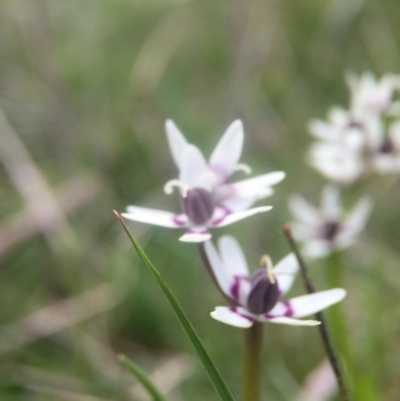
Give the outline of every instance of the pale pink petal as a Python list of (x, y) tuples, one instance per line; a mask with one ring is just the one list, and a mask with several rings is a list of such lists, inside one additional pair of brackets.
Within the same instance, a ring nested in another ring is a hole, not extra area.
[(305, 255), (311, 258), (319, 258), (328, 256), (332, 251), (332, 245), (329, 241), (322, 239), (314, 239), (308, 241), (304, 243), (303, 251)]
[(288, 317), (280, 316), (282, 317), (272, 317), (260, 315), (256, 319), (262, 322), (267, 322), (271, 323), (284, 324), (296, 326), (316, 326), (322, 323), (316, 320), (301, 320)]
[(307, 241), (316, 237), (319, 235), (319, 227), (316, 227), (301, 223), (293, 222), (291, 222), (290, 225), (292, 229), (294, 237), (299, 241)]
[(337, 222), (341, 216), (341, 212), (340, 193), (338, 188), (332, 185), (328, 185), (324, 187), (322, 194), (321, 207), (322, 213), (326, 221), (331, 222)]
[(273, 273), (276, 278), (281, 296), (285, 294), (290, 290), (299, 268), (298, 262), (294, 254), (292, 253), (285, 257), (280, 261), (276, 265), (273, 270)]
[(188, 226), (188, 220), (186, 215), (179, 215), (172, 213), (160, 210), (146, 208), (134, 206), (127, 206), (127, 213), (122, 213), (122, 216), (127, 219), (134, 221), (151, 224), (164, 227), (175, 228), (180, 228)]
[(210, 158), (210, 166), (217, 174), (221, 179), (221, 181), (224, 181), (231, 175), (238, 163), (241, 155), (243, 144), (244, 135), (242, 122), (239, 120), (235, 120), (228, 128), (218, 143)]
[(282, 181), (285, 177), (285, 173), (280, 171), (274, 172), (258, 176), (230, 184), (234, 191), (236, 195), (245, 197), (246, 196), (256, 196), (261, 193), (266, 189)]
[(301, 318), (313, 314), (341, 301), (346, 295), (346, 291), (343, 289), (338, 288), (305, 295), (291, 299), (286, 301), (290, 307), (291, 311), (290, 317)]
[(185, 138), (181, 132), (172, 120), (166, 120), (165, 126), (167, 137), (172, 156), (178, 168), (180, 168), (181, 160), (185, 149), (188, 144)]
[(240, 307), (216, 307), (215, 311), (211, 312), (211, 317), (217, 320), (230, 325), (242, 328), (247, 328), (252, 326), (254, 322), (255, 318), (253, 315), (244, 308)]
[(299, 221), (308, 225), (313, 226), (317, 226), (320, 224), (321, 220), (320, 214), (317, 208), (312, 205), (301, 197), (297, 195), (293, 195), (289, 200), (289, 207), (294, 217)]
[(223, 261), (224, 265), (231, 276), (239, 276), (248, 277), (249, 275), (248, 266), (245, 257), (239, 244), (235, 238), (231, 236), (226, 235), (219, 238), (218, 245), (222, 261)]
[(268, 211), (272, 209), (272, 206), (262, 206), (264, 207), (259, 207), (246, 210), (238, 212), (231, 213), (227, 212), (224, 217), (218, 217), (216, 220), (213, 215), (212, 224), (213, 227), (223, 227), (231, 224), (251, 216), (260, 213)]
[(364, 228), (372, 210), (373, 204), (372, 200), (368, 197), (363, 197), (357, 204), (354, 208), (348, 215), (345, 220), (343, 224), (346, 228), (346, 229), (350, 229), (353, 233), (357, 234)]
[(230, 288), (234, 282), (234, 278), (230, 271), (229, 271), (221, 260), (215, 247), (211, 241), (206, 241), (204, 245), (206, 254), (211, 267), (218, 284), (221, 289), (227, 296), (231, 297)]
[(179, 180), (186, 185), (190, 187), (202, 187), (206, 189), (210, 189), (213, 182), (213, 178), (210, 174), (209, 169), (207, 163), (202, 154), (198, 148), (192, 145), (186, 146), (180, 161), (180, 175)]
[(204, 242), (208, 240), (212, 237), (210, 233), (205, 229), (196, 230), (191, 228), (190, 230), (189, 230), (183, 235), (178, 239), (183, 242), (188, 242), (197, 243)]

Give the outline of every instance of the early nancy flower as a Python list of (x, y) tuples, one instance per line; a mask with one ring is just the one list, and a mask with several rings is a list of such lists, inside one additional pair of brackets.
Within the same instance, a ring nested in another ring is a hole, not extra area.
[(387, 74), (378, 80), (370, 73), (365, 73), (359, 77), (349, 74), (348, 81), (351, 93), (351, 104), (348, 111), (335, 106), (329, 111), (327, 121), (319, 120), (312, 120), (309, 126), (310, 133), (319, 140), (312, 145), (308, 154), (309, 163), (318, 171), (332, 181), (342, 184), (352, 183), (358, 179), (371, 173), (383, 174), (400, 172), (400, 139), (399, 130), (400, 102), (394, 99), (396, 93), (400, 88), (400, 76)]
[(344, 214), (341, 206), (339, 189), (333, 186), (326, 186), (323, 191), (320, 208), (316, 208), (301, 197), (296, 195), (290, 199), (289, 206), (293, 215), (298, 220), (292, 224), (295, 238), (304, 243), (304, 252), (307, 256), (315, 258), (324, 257), (335, 251), (344, 249), (355, 243), (358, 237), (365, 225), (372, 209), (372, 203), (369, 197), (362, 197), (350, 213)]
[(180, 238), (181, 241), (192, 242), (201, 242), (211, 238), (210, 228), (225, 226), (255, 214), (270, 210), (272, 206), (266, 206), (248, 209), (254, 202), (271, 195), (273, 191), (271, 187), (285, 178), (284, 172), (275, 172), (232, 183), (228, 182), (231, 176), (235, 171), (251, 172), (249, 167), (239, 163), (244, 137), (242, 122), (238, 120), (230, 125), (212, 153), (208, 164), (201, 152), (196, 146), (189, 144), (173, 122), (169, 120), (166, 124), (167, 137), (173, 158), (179, 170), (179, 178), (167, 182), (164, 189), (167, 194), (171, 194), (176, 186), (180, 191), (182, 213), (178, 214), (134, 206), (129, 206), (123, 216), (128, 219), (171, 228), (188, 228), (187, 232)]
[(284, 301), (279, 300), (290, 290), (298, 269), (298, 264), (294, 254), (290, 254), (283, 259), (273, 268), (269, 256), (264, 256), (261, 262), (264, 266), (250, 275), (245, 258), (239, 245), (233, 237), (224, 236), (219, 239), (219, 253), (210, 240), (205, 243), (205, 250), (217, 281), (222, 291), (233, 302), (231, 307), (217, 307), (210, 315), (215, 319), (234, 326), (245, 328), (252, 326), (255, 321), (277, 323), (301, 326), (309, 326), (318, 325), (319, 321), (311, 320), (302, 320), (298, 319), (318, 312), (342, 300), (346, 293), (344, 289), (334, 289), (301, 296)]
[(351, 108), (356, 114), (380, 113), (397, 114), (398, 104), (393, 98), (396, 91), (400, 89), (400, 76), (391, 74), (386, 74), (379, 79), (378, 79), (370, 72), (366, 72), (359, 76), (350, 73), (347, 78), (351, 93)]

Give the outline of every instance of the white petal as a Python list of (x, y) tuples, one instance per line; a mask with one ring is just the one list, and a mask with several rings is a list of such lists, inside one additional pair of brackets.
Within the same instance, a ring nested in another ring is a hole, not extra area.
[(258, 199), (259, 198), (253, 197), (242, 197), (236, 196), (238, 197), (233, 197), (223, 201), (221, 205), (226, 208), (232, 212), (237, 212), (245, 210), (252, 206)]
[(191, 229), (179, 238), (179, 240), (183, 242), (188, 242), (197, 243), (204, 242), (208, 240), (212, 237), (210, 233), (208, 231), (204, 230), (200, 231), (196, 231), (192, 229)]
[(249, 276), (248, 266), (245, 257), (239, 244), (235, 238), (231, 236), (225, 235), (220, 238), (218, 242), (219, 251), (224, 265), (231, 276), (235, 276), (235, 275), (247, 277)]
[(354, 208), (347, 217), (344, 222), (345, 229), (351, 229), (354, 233), (358, 234), (364, 227), (367, 221), (372, 210), (373, 205), (372, 200), (368, 197), (363, 197)]
[(128, 213), (122, 213), (123, 217), (130, 220), (151, 224), (164, 227), (175, 228), (180, 228), (188, 226), (188, 220), (186, 215), (179, 215), (165, 211), (134, 206), (128, 206), (127, 209)]
[(333, 129), (330, 124), (329, 124), (324, 121), (317, 119), (315, 119), (310, 121), (308, 125), (308, 129), (311, 134), (318, 139), (331, 141), (336, 139), (336, 130)]
[(239, 307), (216, 307), (215, 311), (211, 312), (211, 317), (224, 323), (234, 326), (243, 328), (247, 328), (252, 326), (255, 320), (253, 315), (249, 313), (246, 309)]
[(313, 314), (322, 310), (332, 305), (341, 301), (346, 295), (346, 290), (338, 288), (337, 289), (333, 289), (305, 295), (291, 299), (285, 302), (290, 305), (291, 312), (290, 317), (301, 318)]
[(276, 184), (282, 181), (285, 177), (285, 172), (278, 171), (258, 176), (248, 179), (233, 183), (231, 185), (236, 195), (245, 197), (248, 196), (256, 196), (261, 193), (267, 188)]
[(339, 219), (341, 214), (340, 193), (338, 188), (332, 185), (328, 185), (324, 187), (322, 194), (321, 209), (323, 214), (326, 221), (330, 221), (335, 222)]
[(329, 241), (322, 239), (313, 239), (308, 241), (304, 243), (303, 251), (305, 255), (311, 258), (319, 258), (328, 256), (332, 251), (332, 245)]
[(226, 213), (225, 216), (215, 219), (213, 216), (212, 225), (212, 226), (217, 227), (223, 227), (231, 224), (256, 214), (268, 211), (272, 209), (272, 206), (262, 206), (264, 207), (259, 207), (246, 210), (238, 212), (230, 213)]
[(315, 227), (300, 223), (292, 222), (291, 221), (290, 225), (292, 229), (295, 240), (296, 239), (301, 242), (310, 240), (316, 237), (318, 237), (319, 233), (319, 227)]
[(241, 155), (243, 144), (244, 135), (242, 122), (239, 120), (235, 120), (228, 128), (218, 143), (210, 158), (210, 167), (215, 170), (217, 174), (221, 174), (222, 181), (226, 180), (231, 175), (239, 161)]
[(192, 145), (188, 145), (185, 149), (182, 156), (180, 164), (180, 181), (190, 187), (196, 187), (200, 186), (207, 189), (211, 186), (212, 180), (210, 179), (208, 166), (204, 157), (198, 148)]
[(291, 325), (296, 326), (315, 326), (320, 324), (321, 322), (314, 320), (300, 320), (288, 317), (281, 316), (283, 317), (258, 317), (258, 320), (263, 322), (267, 322), (274, 323)]
[(292, 253), (285, 257), (274, 267), (273, 272), (277, 280), (279, 289), (281, 296), (285, 294), (290, 290), (299, 268), (298, 262), (294, 254)]
[(231, 286), (234, 281), (233, 275), (228, 274), (228, 270), (221, 260), (219, 256), (215, 247), (211, 241), (206, 241), (204, 245), (206, 254), (211, 267), (215, 277), (221, 289), (227, 296), (231, 297), (230, 290)]
[(166, 120), (165, 126), (167, 137), (172, 156), (178, 168), (180, 168), (181, 160), (183, 154), (185, 149), (188, 144), (185, 138), (181, 132), (172, 120)]
[(317, 226), (321, 221), (320, 215), (318, 209), (305, 200), (301, 197), (297, 195), (293, 195), (289, 200), (289, 206), (292, 213), (297, 220), (303, 223), (313, 226)]

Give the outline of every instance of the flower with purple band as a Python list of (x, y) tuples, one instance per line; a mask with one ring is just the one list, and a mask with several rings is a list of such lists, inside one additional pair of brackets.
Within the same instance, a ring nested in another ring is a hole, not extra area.
[(211, 238), (210, 228), (226, 226), (255, 214), (271, 210), (271, 206), (250, 208), (254, 202), (272, 195), (273, 191), (271, 187), (281, 181), (286, 175), (282, 172), (275, 172), (232, 183), (228, 181), (232, 174), (237, 171), (251, 172), (250, 168), (246, 165), (239, 163), (243, 145), (244, 136), (242, 123), (238, 120), (230, 125), (212, 153), (208, 163), (200, 150), (195, 146), (188, 143), (182, 134), (173, 122), (168, 120), (166, 124), (167, 137), (173, 158), (179, 170), (179, 178), (167, 182), (163, 190), (170, 195), (175, 187), (179, 188), (182, 211), (180, 214), (134, 206), (129, 206), (126, 213), (122, 214), (126, 219), (172, 228), (187, 228), (186, 232), (179, 240), (189, 242), (202, 242)]
[(256, 321), (286, 324), (300, 326), (309, 326), (318, 325), (319, 321), (311, 320), (301, 320), (300, 318), (314, 314), (342, 300), (346, 293), (344, 289), (334, 289), (301, 296), (284, 301), (279, 299), (290, 290), (298, 269), (298, 264), (294, 254), (290, 254), (283, 258), (273, 269), (271, 261), (267, 256), (263, 257), (262, 262), (266, 266), (257, 270), (250, 276), (245, 258), (239, 245), (233, 237), (224, 236), (219, 239), (219, 253), (210, 240), (205, 243), (205, 250), (217, 282), (223, 292), (232, 302), (232, 307), (217, 307), (210, 315), (215, 319), (237, 327), (248, 328)]
[(344, 249), (355, 243), (366, 223), (372, 209), (372, 200), (368, 197), (363, 197), (348, 214), (343, 214), (340, 198), (340, 193), (337, 187), (331, 186), (326, 186), (322, 193), (321, 203), (320, 208), (315, 207), (298, 195), (291, 196), (289, 206), (293, 215), (298, 221), (291, 224), (296, 239), (302, 242), (304, 246), (303, 251), (308, 257), (318, 258), (327, 256), (333, 252)]

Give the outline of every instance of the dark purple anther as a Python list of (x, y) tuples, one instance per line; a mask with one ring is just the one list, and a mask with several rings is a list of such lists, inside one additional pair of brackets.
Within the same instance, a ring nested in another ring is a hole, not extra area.
[(199, 226), (206, 224), (212, 216), (214, 211), (214, 203), (212, 193), (202, 188), (194, 188), (187, 191), (186, 197), (182, 197), (182, 203), (183, 209), (190, 221)]
[(384, 153), (392, 153), (394, 150), (394, 146), (393, 142), (390, 138), (386, 137), (382, 143), (379, 149), (379, 152)]
[(324, 232), (323, 234), (325, 239), (329, 240), (330, 241), (334, 240), (340, 229), (340, 226), (338, 222), (326, 222), (324, 228)]
[(275, 305), (277, 304), (280, 294), (278, 286), (277, 281), (272, 282), (268, 276), (266, 269), (258, 269), (253, 275), (251, 282), (251, 289), (248, 298), (247, 303), (247, 307), (249, 311), (255, 314), (263, 314), (267, 313), (272, 310)]

